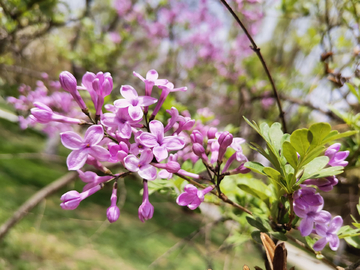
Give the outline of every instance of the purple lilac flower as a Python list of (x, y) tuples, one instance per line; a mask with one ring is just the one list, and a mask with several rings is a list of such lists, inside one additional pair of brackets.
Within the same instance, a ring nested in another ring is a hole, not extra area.
[(162, 89), (162, 91), (158, 102), (151, 116), (151, 119), (154, 119), (156, 115), (160, 109), (167, 97), (170, 92), (172, 92), (183, 91), (181, 92), (187, 91), (187, 87), (174, 88), (174, 84), (173, 84), (169, 82), (164, 85), (159, 85), (158, 87)]
[(210, 186), (202, 190), (198, 190), (195, 186), (191, 184), (187, 184), (184, 189), (183, 193), (179, 195), (176, 201), (178, 205), (183, 206), (188, 206), (189, 209), (193, 210), (197, 208), (204, 200), (204, 196), (212, 190), (213, 190), (214, 186)]
[(94, 187), (81, 193), (78, 192), (74, 190), (68, 192), (62, 195), (60, 199), (63, 202), (59, 205), (65, 210), (72, 210), (76, 209), (79, 205), (81, 201), (90, 196), (101, 189), (103, 186), (102, 184)]
[(77, 83), (76, 79), (71, 73), (67, 71), (64, 71), (60, 73), (59, 78), (60, 83), (63, 89), (71, 94), (82, 110), (87, 110), (87, 108), (77, 89)]
[(297, 206), (298, 207), (306, 209), (309, 206), (319, 206), (324, 204), (324, 201), (322, 197), (319, 193), (316, 193), (316, 189), (315, 188), (307, 187), (303, 185), (301, 185), (301, 189), (298, 190), (294, 192), (293, 196), (294, 202)]
[(329, 161), (328, 165), (333, 166), (340, 166), (345, 167), (348, 163), (348, 162), (344, 160), (348, 157), (349, 153), (349, 151), (339, 151), (341, 146), (341, 144), (340, 143), (336, 143), (327, 148), (324, 155), (329, 157)]
[(106, 113), (102, 115), (102, 121), (101, 119), (102, 124), (108, 127), (113, 127), (117, 128), (120, 136), (124, 139), (128, 139), (130, 138), (132, 133), (132, 128), (130, 127), (142, 127), (142, 125), (138, 123), (141, 120), (137, 121), (133, 121), (128, 112), (128, 108), (119, 108), (116, 113), (117, 114), (111, 113)]
[(138, 173), (141, 178), (148, 180), (152, 180), (156, 179), (157, 175), (157, 171), (155, 167), (151, 165), (150, 164), (153, 158), (153, 154), (151, 150), (147, 149), (148, 150), (144, 150), (141, 154), (140, 159), (139, 159), (135, 156), (131, 154), (127, 156), (124, 160), (124, 164), (126, 168), (130, 171)]
[(180, 116), (178, 111), (175, 107), (171, 107), (171, 109), (170, 110), (166, 110), (166, 112), (170, 114), (171, 117), (170, 118), (168, 121), (168, 123), (164, 129), (164, 131), (165, 133), (171, 129), (181, 116)]
[(241, 144), (245, 142), (245, 139), (241, 138), (233, 138), (233, 141), (231, 145), (229, 146), (232, 148), (236, 151), (227, 161), (223, 169), (222, 173), (226, 172), (235, 159), (236, 160), (242, 164), (246, 163), (248, 161), (247, 157), (243, 154)]
[(184, 147), (185, 143), (182, 137), (170, 136), (164, 137), (164, 126), (160, 121), (154, 120), (149, 123), (149, 128), (151, 133), (143, 132), (139, 137), (140, 142), (147, 147), (153, 148), (153, 153), (159, 163), (160, 162), (168, 157), (168, 151), (180, 150)]
[(138, 216), (141, 222), (143, 222), (152, 218), (153, 217), (154, 209), (153, 205), (149, 202), (148, 184), (146, 180), (144, 180), (143, 183), (144, 186), (143, 191), (143, 200), (138, 210)]
[(110, 223), (117, 221), (120, 215), (120, 210), (116, 204), (117, 204), (117, 183), (115, 182), (113, 186), (112, 194), (110, 199), (111, 203), (110, 207), (107, 210), (107, 217)]
[[(137, 77), (142, 80), (145, 84), (145, 95), (147, 96), (151, 96), (152, 90), (154, 85), (158, 85), (157, 86), (161, 85), (165, 85), (168, 81), (164, 79), (158, 79), (158, 74), (156, 70), (152, 69), (148, 71), (146, 75), (146, 79), (144, 78), (139, 74), (134, 71), (133, 70), (133, 75)], [(148, 106), (145, 106), (144, 108), (144, 112), (147, 113), (148, 111)]]
[(335, 177), (337, 176), (327, 176), (329, 177), (314, 179), (308, 179), (303, 182), (303, 184), (310, 185), (314, 185), (318, 186), (319, 189), (326, 192), (332, 190), (334, 186), (338, 184), (338, 179)]
[(129, 148), (127, 144), (125, 142), (121, 141), (119, 142), (121, 143), (117, 144), (113, 143), (109, 144), (108, 148), (109, 148), (110, 157), (108, 161), (111, 162), (115, 162), (113, 163), (119, 162), (123, 163), (123, 162), (125, 158), (128, 154), (129, 152)]
[(83, 192), (91, 188), (107, 181), (113, 178), (113, 176), (99, 176), (95, 173), (91, 171), (88, 171), (84, 172), (80, 170), (78, 170), (79, 176), (82, 181), (88, 184), (84, 185)]
[(68, 149), (73, 150), (67, 158), (67, 165), (69, 170), (77, 170), (81, 168), (85, 163), (89, 154), (100, 161), (107, 161), (110, 156), (109, 152), (104, 148), (98, 145), (103, 138), (104, 132), (102, 126), (98, 125), (94, 125), (89, 127), (85, 134), (84, 139), (81, 138), (77, 133), (70, 131), (61, 133), (60, 135), (62, 144)]
[(112, 90), (113, 86), (113, 81), (110, 73), (107, 72), (105, 73), (100, 72), (95, 75), (94, 73), (90, 72), (86, 72), (83, 77), (82, 80), (82, 86), (77, 88), (80, 89), (84, 89), (88, 91), (94, 104), (96, 111), (96, 115), (101, 115), (101, 111), (104, 101), (104, 97), (110, 94)]
[(222, 132), (218, 139), (219, 147), (219, 149), (218, 162), (221, 162), (224, 156), (227, 149), (227, 147), (231, 145), (233, 141), (233, 135), (230, 133), (226, 131), (225, 131), (223, 132)]
[[(169, 168), (164, 168), (164, 169), (159, 171), (158, 176), (163, 179), (171, 179), (173, 175), (173, 173), (172, 173), (167, 170)], [(169, 159), (168, 157), (168, 162), (176, 162), (177, 160), (177, 154), (170, 154)], [(175, 171), (177, 172), (180, 170)]]
[(312, 232), (314, 224), (314, 222), (317, 224), (324, 224), (328, 223), (331, 219), (331, 215), (329, 212), (322, 210), (323, 206), (323, 204), (316, 206), (307, 205), (306, 207), (303, 205), (294, 204), (294, 210), (295, 214), (301, 218), (303, 219), (300, 223), (299, 229), (302, 236), (308, 236)]
[(48, 123), (52, 121), (65, 123), (72, 124), (78, 124), (85, 123), (84, 121), (79, 119), (67, 117), (59, 114), (54, 113), (51, 108), (40, 102), (34, 102), (34, 106), (36, 107), (31, 109), (31, 114), (35, 117), (37, 122), (42, 123)]
[(120, 88), (120, 91), (121, 95), (126, 99), (121, 99), (114, 101), (114, 105), (119, 108), (128, 108), (128, 112), (130, 116), (133, 121), (139, 121), (143, 118), (143, 113), (142, 106), (149, 106), (157, 102), (157, 99), (149, 96), (138, 96), (138, 94), (134, 88), (129, 85), (125, 85)]
[(314, 244), (313, 249), (316, 251), (320, 251), (325, 247), (326, 243), (329, 243), (330, 248), (334, 251), (338, 249), (340, 242), (339, 238), (336, 233), (341, 227), (343, 223), (343, 219), (339, 216), (335, 216), (332, 220), (328, 225), (322, 224), (316, 224), (315, 229), (316, 233), (323, 238), (320, 239)]
[(130, 147), (130, 153), (136, 155), (137, 155), (146, 149), (150, 149), (149, 148), (142, 144), (142, 143), (139, 138), (139, 136), (144, 132), (140, 130), (134, 134), (134, 141), (135, 141)]

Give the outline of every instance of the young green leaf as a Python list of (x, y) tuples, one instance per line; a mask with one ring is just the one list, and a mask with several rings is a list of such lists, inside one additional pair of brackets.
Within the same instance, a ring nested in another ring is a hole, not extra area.
[(297, 168), (298, 159), (297, 154), (295, 149), (290, 142), (286, 141), (285, 141), (282, 146), (283, 150), (282, 149), (282, 154), (286, 159), (289, 164), (295, 169)]
[(246, 178), (238, 180), (237, 186), (241, 189), (250, 194), (258, 198), (263, 201), (268, 201), (271, 194), (271, 191), (267, 188), (269, 187), (262, 182), (262, 181), (255, 179), (244, 179)]
[(290, 141), (292, 145), (300, 155), (302, 157), (304, 156), (307, 151), (308, 147), (309, 149), (310, 144), (308, 140), (308, 129), (298, 129), (293, 132), (290, 137)]

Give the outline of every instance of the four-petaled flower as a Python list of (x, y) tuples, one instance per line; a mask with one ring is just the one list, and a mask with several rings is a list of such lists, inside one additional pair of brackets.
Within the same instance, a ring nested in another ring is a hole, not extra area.
[(174, 136), (170, 136), (164, 137), (164, 126), (160, 121), (154, 120), (150, 122), (149, 127), (151, 133), (144, 132), (139, 136), (139, 140), (147, 147), (153, 148), (153, 153), (159, 163), (160, 162), (168, 157), (168, 151), (179, 150), (183, 148), (185, 144), (184, 140), (180, 137)]
[(149, 96), (138, 96), (138, 94), (134, 88), (129, 85), (125, 85), (120, 88), (121, 95), (126, 99), (120, 99), (115, 101), (114, 103), (115, 107), (122, 108), (128, 108), (128, 111), (129, 115), (133, 121), (139, 121), (143, 118), (143, 113), (142, 106), (148, 106), (153, 104), (157, 102), (157, 99)]
[(157, 175), (157, 171), (156, 168), (149, 164), (152, 161), (153, 157), (152, 151), (149, 149), (145, 150), (141, 153), (140, 159), (139, 159), (135, 156), (131, 154), (127, 156), (124, 160), (124, 164), (126, 168), (130, 171), (138, 173), (141, 178), (148, 180), (152, 180), (156, 179)]
[(204, 200), (204, 196), (212, 190), (213, 190), (214, 186), (210, 186), (202, 190), (198, 190), (195, 186), (191, 184), (187, 184), (184, 188), (184, 192), (178, 196), (177, 200), (176, 201), (178, 205), (183, 206), (188, 206), (189, 209), (193, 210), (197, 208)]
[(62, 144), (68, 149), (73, 150), (67, 158), (67, 165), (69, 170), (77, 170), (81, 168), (85, 163), (89, 154), (100, 161), (107, 161), (110, 156), (109, 152), (104, 148), (98, 145), (103, 138), (104, 134), (103, 126), (98, 125), (94, 125), (89, 127), (85, 134), (84, 139), (76, 133), (71, 131), (61, 133), (60, 135)]
[(315, 226), (315, 230), (318, 235), (322, 237), (321, 239), (320, 239), (314, 244), (313, 249), (316, 251), (320, 251), (325, 247), (326, 243), (329, 243), (330, 248), (334, 251), (338, 249), (340, 243), (339, 238), (336, 233), (341, 227), (343, 223), (343, 219), (339, 216), (337, 216), (333, 218), (333, 219), (328, 225), (318, 224)]

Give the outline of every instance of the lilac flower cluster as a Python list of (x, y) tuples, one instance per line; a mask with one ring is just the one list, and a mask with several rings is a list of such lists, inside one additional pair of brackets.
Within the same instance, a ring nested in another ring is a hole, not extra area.
[[(334, 185), (335, 185), (339, 182), (335, 176), (332, 176), (320, 179), (309, 179), (303, 182), (300, 189), (293, 194), (294, 204), (294, 211), (296, 215), (302, 219), (299, 228), (302, 236), (307, 236), (313, 233), (318, 234), (321, 238), (315, 243), (313, 247), (315, 251), (319, 251), (323, 249), (328, 242), (331, 249), (336, 251), (339, 246), (339, 239), (336, 233), (341, 228), (343, 221), (341, 217), (337, 216), (332, 219), (331, 215), (329, 212), (322, 210), (324, 206), (324, 200), (320, 194), (316, 193), (316, 189), (312, 187), (308, 187), (307, 185), (315, 186), (319, 189), (326, 192), (332, 190)], [(349, 163), (345, 160), (349, 154), (349, 151), (339, 151), (341, 144), (337, 143), (332, 145), (325, 151), (325, 155), (329, 158), (328, 166), (342, 166), (344, 167)]]
[[(166, 125), (155, 119), (170, 92), (187, 91), (186, 87), (175, 88), (174, 84), (165, 79), (159, 79), (157, 71), (150, 69), (145, 78), (136, 72), (132, 73), (145, 83), (145, 95), (141, 96), (131, 85), (122, 85), (119, 92), (123, 98), (116, 100), (111, 104), (104, 104), (104, 98), (112, 93), (113, 81), (110, 74), (101, 72), (97, 73), (86, 72), (82, 78), (80, 86), (75, 78), (69, 71), (62, 72), (59, 77), (60, 84), (67, 93), (55, 92), (64, 98), (60, 99), (63, 110), (58, 110), (53, 104), (54, 94), (47, 96), (47, 92), (43, 86), (27, 97), (13, 98), (8, 99), (19, 109), (31, 111), (29, 118), (32, 124), (36, 123), (65, 125), (66, 127), (60, 135), (62, 144), (71, 151), (66, 160), (68, 170), (77, 170), (81, 180), (86, 183), (81, 193), (74, 190), (65, 193), (61, 198), (61, 207), (66, 210), (72, 210), (78, 207), (81, 201), (98, 191), (109, 182), (114, 182), (107, 215), (109, 222), (114, 222), (119, 218), (120, 210), (117, 205), (118, 179), (136, 172), (143, 180), (143, 201), (138, 210), (139, 219), (143, 222), (153, 217), (154, 209), (149, 200), (148, 181), (154, 181), (157, 177), (169, 179), (175, 174), (188, 180), (194, 179), (207, 181), (215, 184), (215, 178), (220, 179), (217, 184), (227, 175), (248, 172), (244, 165), (247, 159), (242, 152), (241, 144), (246, 140), (239, 138), (235, 138), (227, 131), (220, 132), (215, 126), (219, 121), (213, 120), (208, 126), (191, 118), (188, 112), (181, 113), (174, 107), (166, 111), (170, 116)], [(188, 184), (178, 198), (177, 203), (182, 206), (187, 206), (191, 209), (197, 208), (204, 199), (205, 194), (214, 189), (215, 185), (210, 185), (199, 191), (195, 186)], [(200, 159), (210, 169), (214, 172), (213, 177), (205, 178), (199, 175), (183, 170), (179, 162), (190, 160), (194, 163)], [(102, 162), (118, 163), (122, 165), (123, 171), (114, 175)], [(81, 170), (86, 163), (101, 171), (105, 175), (101, 176), (94, 172)], [(87, 127), (84, 136), (80, 135), (70, 127), (75, 124)], [(234, 152), (221, 168), (226, 151), (231, 148)], [(212, 116), (208, 109), (202, 109), (197, 113), (204, 116)], [(95, 110), (94, 118), (87, 106), (89, 102), (93, 103)], [(154, 87), (160, 90), (159, 99), (152, 96)], [(79, 90), (88, 91), (90, 99), (83, 98)], [(73, 108), (80, 108), (83, 113), (73, 113)], [(30, 109), (30, 100), (35, 107)], [(103, 114), (103, 107), (109, 112)], [(153, 110), (149, 112), (150, 106), (154, 106)]]
[(47, 74), (43, 74), (45, 83), (42, 81), (37, 81), (35, 90), (25, 85), (21, 85), (18, 90), (20, 94), (18, 98), (12, 97), (8, 97), (7, 101), (14, 106), (19, 116), (18, 117), (21, 129), (25, 129), (28, 127), (35, 127), (37, 123), (47, 124), (41, 126), (43, 132), (44, 132), (49, 136), (58, 136), (58, 132), (60, 132), (72, 130), (72, 124), (80, 124), (84, 122), (83, 114), (79, 112), (77, 104), (70, 94), (61, 91), (61, 86), (59, 82), (48, 80)]

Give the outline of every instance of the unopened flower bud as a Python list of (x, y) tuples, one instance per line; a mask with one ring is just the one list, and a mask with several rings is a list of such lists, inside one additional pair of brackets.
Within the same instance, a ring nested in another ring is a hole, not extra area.
[(233, 135), (226, 131), (224, 133), (223, 131), (218, 139), (218, 142), (220, 146), (219, 151), (218, 161), (221, 162), (223, 158), (228, 146), (230, 146), (233, 140)]
[(208, 139), (214, 139), (217, 131), (218, 130), (214, 127), (212, 127), (207, 131), (207, 135)]
[(194, 130), (190, 136), (192, 143), (197, 143), (202, 145), (203, 143), (203, 136), (198, 130)]
[(59, 78), (60, 83), (63, 89), (71, 94), (79, 106), (83, 111), (87, 111), (88, 110), (86, 106), (77, 89), (77, 83), (76, 79), (71, 73), (67, 71), (64, 71), (60, 73)]
[(117, 221), (120, 215), (120, 210), (116, 204), (117, 202), (117, 183), (115, 182), (114, 184), (112, 193), (111, 198), (111, 205), (107, 210), (107, 217), (110, 223)]

